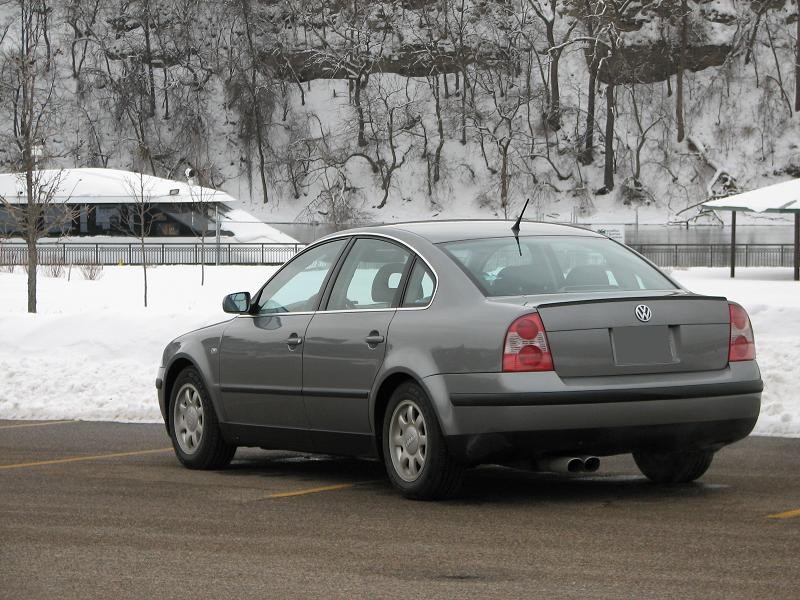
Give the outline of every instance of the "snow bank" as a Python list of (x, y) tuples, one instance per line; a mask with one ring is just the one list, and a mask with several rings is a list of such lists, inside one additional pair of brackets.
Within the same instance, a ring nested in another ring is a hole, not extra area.
[[(255, 291), (272, 273), (275, 267), (206, 267), (206, 286), (200, 287), (200, 267), (158, 267), (149, 269), (150, 308), (142, 308), (141, 268), (137, 267), (107, 267), (98, 281), (86, 281), (75, 268), (70, 282), (63, 278), (40, 277), (39, 315), (25, 314), (25, 272), (0, 273), (0, 419), (68, 419), (134, 421), (160, 421), (153, 380), (164, 345), (171, 339), (194, 328), (226, 318), (220, 307), (223, 294), (236, 291)], [(726, 269), (672, 270), (672, 275), (692, 291), (726, 296), (743, 304), (750, 313), (755, 329), (758, 357), (765, 383), (762, 413), (755, 432), (770, 435), (800, 436), (800, 398), (793, 388), (792, 374), (800, 360), (800, 285), (792, 282), (790, 269), (739, 269), (736, 281), (729, 280)]]
[(256, 291), (276, 267), (206, 267), (206, 286), (200, 286), (200, 267), (152, 267), (148, 269), (149, 291), (149, 308), (143, 308), (142, 267), (105, 267), (100, 280), (87, 282), (75, 267), (70, 280), (42, 276), (39, 280), (39, 315), (26, 314), (26, 275), (20, 268), (14, 274), (0, 273), (0, 418), (109, 420), (120, 421), (159, 421), (160, 415), (155, 395), (154, 380), (163, 347), (174, 337), (203, 325), (226, 318), (220, 307), (224, 294), (237, 291)]

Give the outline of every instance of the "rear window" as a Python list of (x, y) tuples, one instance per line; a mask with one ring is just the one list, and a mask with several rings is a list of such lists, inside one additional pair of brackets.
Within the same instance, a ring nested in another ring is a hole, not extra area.
[(672, 290), (677, 287), (657, 270), (630, 250), (608, 239), (579, 236), (520, 236), (518, 246), (513, 236), (449, 242), (439, 244), (473, 280), (486, 296), (530, 295), (596, 291)]

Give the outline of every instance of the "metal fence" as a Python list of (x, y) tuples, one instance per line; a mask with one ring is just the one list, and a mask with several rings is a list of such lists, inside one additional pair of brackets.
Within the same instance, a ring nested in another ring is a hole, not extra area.
[[(224, 243), (217, 248), (216, 244), (210, 244), (148, 243), (144, 247), (144, 255), (149, 265), (217, 263), (224, 265), (275, 265), (284, 263), (303, 248), (304, 244), (244, 244)], [(39, 263), (44, 265), (53, 264), (75, 265), (92, 264), (107, 265), (128, 264), (141, 264), (143, 255), (141, 245), (134, 243), (110, 243), (88, 244), (65, 243), (61, 244), (39, 244), (38, 249)], [(725, 244), (631, 244), (630, 246), (658, 265), (665, 267), (726, 267), (730, 265), (730, 246)], [(736, 262), (739, 267), (791, 267), (793, 263), (793, 246), (788, 244), (739, 244), (736, 248)], [(24, 265), (27, 261), (27, 246), (17, 243), (0, 243), (0, 265)]]
[[(218, 263), (224, 265), (281, 265), (295, 255), (305, 245), (280, 243), (249, 244), (229, 243), (217, 244), (148, 243), (144, 245), (133, 243), (103, 243), (93, 244), (65, 243), (63, 244), (40, 244), (37, 248), (39, 264), (46, 265), (56, 264), (73, 265), (95, 264), (99, 265), (142, 264), (144, 258), (149, 265), (199, 264), (203, 262), (212, 265)], [(28, 253), (26, 245), (17, 243), (0, 243), (0, 265), (23, 265), (27, 263)]]
[[(668, 267), (726, 267), (730, 266), (731, 253), (729, 244), (630, 244), (631, 247), (659, 266)], [(794, 250), (792, 244), (736, 244), (736, 264), (740, 267), (791, 267), (794, 260), (793, 256)]]

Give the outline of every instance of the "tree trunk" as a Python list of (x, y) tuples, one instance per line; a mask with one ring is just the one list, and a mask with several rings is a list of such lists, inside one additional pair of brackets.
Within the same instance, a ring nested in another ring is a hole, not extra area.
[(142, 261), (143, 273), (144, 291), (143, 295), (144, 303), (144, 307), (148, 307), (148, 294), (147, 271), (147, 261), (145, 251), (145, 247), (144, 238), (141, 238), (141, 247)]
[(358, 138), (357, 142), (359, 147), (366, 147), (365, 132), (365, 121), (363, 109), (361, 102), (361, 88), (362, 90), (361, 79), (362, 76), (360, 72), (355, 81), (354, 95), (353, 97), (358, 119)]
[(261, 112), (257, 105), (255, 113), (256, 119), (256, 135), (259, 159), (259, 168), (260, 180), (262, 185), (263, 203), (268, 204), (268, 193), (266, 177), (266, 169), (264, 152), (263, 147), (263, 140), (262, 125)]
[(499, 144), (501, 152), (501, 205), (504, 214), (504, 218), (508, 218), (508, 149), (511, 140), (509, 140), (504, 143)]
[[(438, 87), (438, 83), (434, 83), (432, 86), (435, 102), (435, 109), (437, 121), (438, 143), (435, 151), (434, 160), (434, 169), (433, 178), (434, 184), (440, 180), (440, 166), (442, 149), (444, 144), (444, 131), (443, 124), (440, 101), (440, 93)], [(433, 76), (438, 79), (438, 75)]]
[(27, 271), (27, 311), (30, 313), (37, 313), (37, 279), (38, 261), (36, 241), (29, 233), (26, 240), (28, 252)]
[(546, 124), (550, 129), (555, 131), (559, 130), (561, 126), (560, 116), (560, 99), (558, 75), (559, 71), (560, 50), (554, 50), (556, 45), (554, 28), (555, 26), (555, 13), (554, 11), (553, 21), (546, 21), (546, 33), (548, 44), (550, 62), (549, 67), (549, 105), (546, 118)]
[(686, 54), (688, 43), (688, 13), (687, 0), (681, 0), (681, 44), (676, 76), (676, 117), (677, 141), (682, 142), (685, 137), (684, 108), (684, 69)]
[(462, 67), (462, 87), (463, 85), (461, 100), (461, 134), (460, 143), (465, 146), (467, 141), (466, 130), (466, 114), (467, 92), (468, 85), (466, 67)]
[(149, 21), (149, 11), (145, 16), (145, 23), (143, 28), (145, 41), (145, 60), (147, 64), (148, 82), (148, 97), (149, 104), (148, 109), (148, 113), (151, 118), (155, 116), (156, 104), (155, 91), (154, 72), (152, 64), (152, 52), (150, 36)]
[(254, 104), (255, 129), (257, 143), (258, 147), (260, 180), (262, 185), (263, 203), (268, 204), (268, 192), (265, 172), (266, 168), (263, 144), (263, 118), (258, 91), (258, 86), (255, 63), (257, 56), (255, 49), (251, 28), (250, 17), (250, 7), (249, 0), (245, 0), (242, 5), (247, 40), (251, 63), (250, 66), (250, 94)]
[(25, 151), (27, 204), (25, 219), (25, 238), (28, 251), (27, 270), (27, 309), (29, 313), (37, 313), (37, 283), (38, 257), (36, 244), (38, 226), (38, 212), (33, 191), (33, 159), (31, 155), (31, 141), (29, 131), (24, 140)]
[(795, 112), (800, 112), (800, 1), (798, 4), (796, 30), (796, 44), (795, 67)]
[(560, 51), (555, 51), (551, 53), (550, 70), (550, 105), (547, 120), (548, 127), (554, 131), (558, 131), (561, 127), (560, 97), (559, 88), (559, 71)]
[(605, 156), (604, 179), (604, 185), (607, 191), (614, 190), (614, 148), (613, 144), (614, 136), (614, 85), (608, 85), (606, 89), (606, 117), (605, 140)]
[(584, 138), (584, 151), (582, 157), (583, 164), (592, 164), (594, 157), (594, 136), (595, 116), (596, 100), (595, 102), (597, 77), (599, 66), (599, 62), (595, 55), (590, 66), (589, 74), (588, 97), (586, 127)]

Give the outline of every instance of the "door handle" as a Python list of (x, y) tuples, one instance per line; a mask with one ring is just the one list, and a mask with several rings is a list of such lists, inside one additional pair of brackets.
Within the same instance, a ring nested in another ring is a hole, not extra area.
[(377, 330), (373, 330), (365, 339), (365, 342), (370, 346), (374, 346), (383, 343), (385, 339)]
[(294, 349), (299, 346), (303, 342), (303, 338), (295, 333), (292, 333), (286, 341), (287, 346), (291, 349)]

